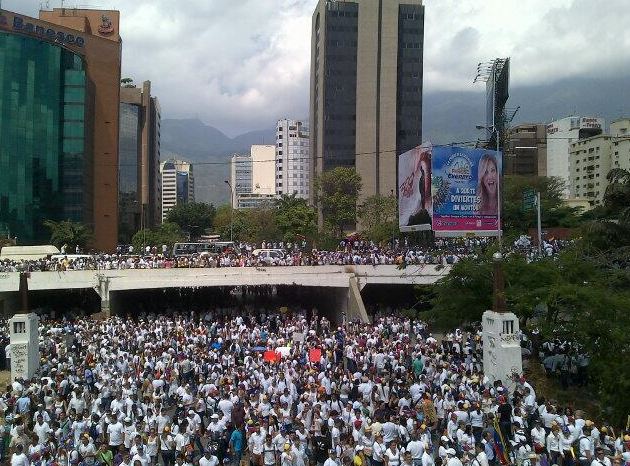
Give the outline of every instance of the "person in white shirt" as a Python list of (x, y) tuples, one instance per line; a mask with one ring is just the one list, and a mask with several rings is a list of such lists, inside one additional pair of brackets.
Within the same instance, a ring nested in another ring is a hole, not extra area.
[(390, 443), (384, 454), (385, 466), (400, 466), (402, 460), (402, 456), (404, 452), (404, 449), (400, 449), (397, 444), (397, 440), (390, 441)]
[(16, 444), (15, 453), (11, 457), (11, 466), (29, 466), (29, 461), (26, 455), (23, 451), (24, 447), (21, 443)]
[(206, 449), (203, 456), (199, 459), (199, 466), (218, 466), (219, 461), (217, 457), (213, 455), (211, 450), (210, 449)]
[(447, 460), (446, 466), (463, 466), (462, 462), (461, 461), (457, 456), (455, 450), (452, 448), (450, 448), (446, 450)]
[(593, 461), (593, 448), (592, 441), (590, 437), (591, 431), (590, 427), (583, 427), (583, 435), (578, 439), (579, 453), (579, 460), (581, 466), (590, 466)]
[(372, 463), (375, 466), (381, 466), (384, 462), (384, 454), (386, 450), (385, 444), (383, 442), (383, 436), (379, 433), (375, 435), (375, 441), (373, 446)]
[(417, 433), (413, 432), (411, 435), (411, 441), (407, 444), (406, 451), (410, 453), (412, 462), (414, 466), (419, 466), (422, 460), (423, 454), (425, 450), (423, 443), (419, 439)]
[(141, 466), (148, 466), (150, 459), (148, 455), (146, 453), (143, 444), (142, 446), (141, 444), (137, 446), (137, 452), (132, 458), (130, 463), (135, 464), (135, 461), (139, 461), (141, 464)]
[(123, 432), (124, 428), (120, 420), (117, 420), (111, 424), (109, 424), (107, 428), (108, 442), (110, 449), (114, 455), (118, 452), (119, 446), (123, 444)]
[(34, 433), (38, 436), (39, 442), (41, 444), (45, 444), (46, 440), (51, 429), (48, 423), (43, 420), (43, 416), (39, 413), (37, 416), (37, 421), (33, 428)]
[(486, 454), (484, 445), (480, 443), (475, 443), (475, 451), (476, 455), (471, 463), (471, 466), (489, 466), (488, 458)]
[(340, 464), (339, 460), (337, 458), (337, 454), (335, 449), (331, 449), (329, 452), (329, 458), (327, 458), (323, 465), (324, 466), (339, 466)]
[(597, 447), (595, 450), (595, 457), (592, 462), (590, 466), (612, 466), (611, 460), (605, 454), (605, 450), (601, 447)]

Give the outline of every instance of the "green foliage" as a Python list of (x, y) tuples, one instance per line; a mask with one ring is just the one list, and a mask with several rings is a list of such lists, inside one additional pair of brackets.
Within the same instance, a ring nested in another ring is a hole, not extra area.
[(308, 205), (306, 200), (298, 198), (294, 195), (282, 195), (276, 204), (277, 209), (275, 217), (278, 229), (283, 240), (293, 242), (305, 239), (310, 242), (314, 240), (317, 235), (317, 214), (314, 208)]
[(177, 204), (168, 214), (166, 220), (168, 222), (177, 224), (182, 230), (190, 233), (191, 241), (193, 241), (197, 238), (202, 235), (204, 231), (212, 226), (216, 211), (215, 207), (211, 204), (201, 203), (185, 203)]
[(536, 214), (535, 209), (527, 212), (523, 211), (523, 192), (530, 187), (541, 193), (541, 223), (544, 228), (555, 227), (565, 227), (570, 228), (578, 226), (580, 221), (578, 209), (566, 206), (563, 200), (563, 183), (559, 178), (515, 176), (505, 176), (503, 184), (503, 200), (502, 223), (507, 234), (512, 233), (516, 235), (526, 233), (528, 229), (536, 227)]
[(397, 222), (397, 198), (393, 195), (386, 196), (378, 195), (374, 195), (367, 198), (358, 209), (358, 215), (360, 223), (363, 228), (363, 233), (368, 239), (378, 243), (384, 242), (389, 240), (398, 233)]
[(132, 238), (132, 243), (135, 251), (139, 253), (143, 250), (145, 246), (156, 246), (159, 250), (164, 243), (171, 249), (175, 243), (185, 241), (185, 236), (180, 227), (175, 223), (166, 222), (153, 229), (147, 229), (138, 231)]
[[(503, 262), (505, 281), (505, 292), (508, 309), (519, 317), (524, 327), (531, 318), (546, 337), (559, 336), (581, 342), (591, 356), (591, 375), (596, 384), (600, 400), (612, 409), (606, 416), (618, 421), (630, 410), (630, 398), (617, 396), (620, 390), (627, 390), (630, 377), (630, 367), (621, 361), (628, 361), (630, 349), (630, 312), (630, 246), (605, 250), (606, 241), (594, 248), (585, 236), (574, 246), (562, 252), (559, 256), (528, 263), (522, 256), (508, 253)], [(450, 273), (434, 286), (433, 309), (427, 314), (438, 326), (451, 327), (480, 319), (483, 311), (492, 308), (492, 288), (493, 264), (490, 252), (476, 259), (465, 259), (455, 264)]]
[(338, 237), (342, 237), (344, 232), (344, 228), (352, 225), (356, 222), (357, 210), (357, 199), (362, 186), (361, 178), (354, 168), (342, 167), (337, 167), (323, 173), (315, 179), (315, 189), (317, 201), (321, 208), (325, 225), (332, 233)]
[(607, 176), (609, 184), (606, 189), (604, 197), (604, 205), (607, 213), (614, 216), (620, 221), (626, 223), (630, 223), (630, 171), (616, 168), (610, 171)]
[(59, 248), (64, 244), (73, 249), (77, 244), (82, 249), (84, 249), (92, 242), (93, 238), (92, 232), (85, 224), (68, 220), (62, 221), (44, 220), (43, 225), (49, 229), (51, 233), (51, 243)]

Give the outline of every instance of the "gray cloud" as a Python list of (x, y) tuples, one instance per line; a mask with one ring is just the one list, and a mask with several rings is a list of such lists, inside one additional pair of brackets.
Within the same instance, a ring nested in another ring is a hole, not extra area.
[[(95, 7), (120, 9), (123, 44), (123, 74), (139, 81), (150, 79), (162, 105), (163, 117), (198, 117), (205, 122), (232, 134), (248, 130), (271, 127), (278, 117), (304, 118), (308, 115), (311, 17), (316, 0), (95, 0)], [(625, 28), (630, 16), (626, 0), (610, 0), (603, 2), (579, 0), (425, 0), (425, 93), (440, 90), (483, 90), (472, 85), (476, 63), (498, 56), (512, 56), (512, 86), (540, 83), (576, 76), (608, 76), (630, 73), (630, 29)], [(36, 16), (40, 0), (3, 0), (3, 8)], [(57, 1), (50, 0), (50, 7), (59, 6)]]

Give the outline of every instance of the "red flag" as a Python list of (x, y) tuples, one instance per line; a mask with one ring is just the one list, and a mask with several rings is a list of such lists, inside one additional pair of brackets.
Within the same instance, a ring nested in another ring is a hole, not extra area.
[(322, 352), (320, 348), (314, 348), (309, 350), (309, 361), (313, 363), (319, 363), (321, 358)]

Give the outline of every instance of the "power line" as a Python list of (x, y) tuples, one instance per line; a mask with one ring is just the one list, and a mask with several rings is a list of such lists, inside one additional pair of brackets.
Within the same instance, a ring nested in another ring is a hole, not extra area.
[[(397, 152), (397, 149), (355, 153), (339, 156), (330, 156), (304, 157), (290, 158), (287, 162), (299, 162), (324, 159), (350, 159), (354, 157), (374, 155), (378, 153), (390, 153)], [(549, 137), (545, 139), (530, 138), (533, 143), (545, 142), (551, 140), (572, 140), (576, 142), (582, 141), (587, 138), (577, 139), (574, 137)], [(485, 141), (477, 139), (476, 140), (453, 142), (445, 144), (436, 144), (436, 146), (460, 146), (473, 145)], [(212, 166), (231, 165), (233, 161), (229, 160), (227, 161), (201, 162), (189, 162), (194, 166), (203, 166), (208, 165)], [(277, 159), (252, 160), (237, 161), (236, 164), (265, 163), (277, 162)], [(102, 167), (109, 167), (113, 166), (124, 167), (126, 166), (131, 167), (137, 166), (137, 164), (108, 164), (96, 162), (92, 164)], [(628, 136), (621, 136), (601, 135), (613, 139), (628, 139)], [(525, 137), (521, 139), (530, 139)], [(517, 140), (522, 138), (513, 138)], [(508, 147), (503, 149), (510, 149)]]

